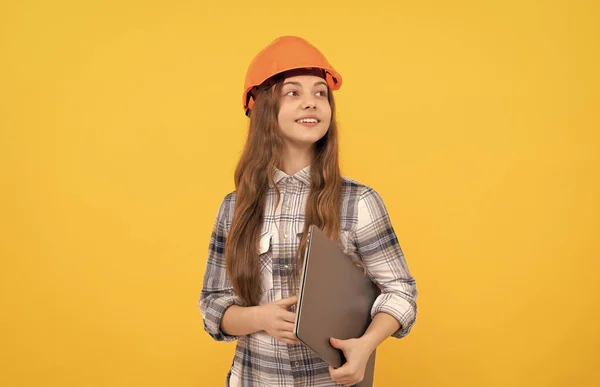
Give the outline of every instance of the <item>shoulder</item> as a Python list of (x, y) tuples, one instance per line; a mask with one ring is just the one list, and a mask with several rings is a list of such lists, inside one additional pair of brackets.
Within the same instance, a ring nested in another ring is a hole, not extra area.
[(235, 206), (236, 195), (235, 190), (226, 194), (223, 198), (220, 204), (217, 217), (219, 222), (220, 222), (228, 227), (231, 223)]
[(351, 178), (347, 176), (342, 176), (343, 183), (342, 184), (342, 196), (347, 199), (352, 198), (356, 200), (364, 199), (369, 196), (374, 195), (379, 199), (379, 195), (375, 189), (368, 185)]
[(342, 201), (346, 212), (354, 214), (359, 223), (388, 216), (386, 206), (382, 197), (373, 187), (350, 178), (343, 176)]
[(223, 204), (235, 204), (236, 195), (236, 191), (233, 191), (226, 194), (223, 199)]

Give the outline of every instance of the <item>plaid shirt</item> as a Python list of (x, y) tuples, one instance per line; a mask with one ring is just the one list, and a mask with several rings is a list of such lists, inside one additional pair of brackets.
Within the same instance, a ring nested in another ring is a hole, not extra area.
[[(226, 195), (220, 206), (211, 236), (208, 257), (203, 286), (199, 302), (205, 329), (213, 339), (226, 342), (238, 340), (232, 367), (227, 376), (227, 385), (232, 387), (253, 386), (305, 386), (318, 387), (341, 386), (330, 379), (327, 363), (311, 350), (302, 344), (290, 345), (276, 341), (264, 331), (240, 337), (227, 335), (220, 328), (221, 320), (228, 306), (242, 304), (234, 293), (226, 272), (224, 256), (225, 240), (230, 227), (235, 203), (235, 192)], [(379, 312), (388, 313), (399, 321), (401, 328), (392, 335), (397, 338), (405, 337), (411, 329), (417, 314), (416, 303), (417, 291), (415, 281), (410, 273), (381, 197), (371, 188), (343, 177), (340, 247), (352, 258), (362, 260), (371, 279), (378, 284), (382, 292), (372, 307), (372, 316)], [(287, 279), (293, 269), (294, 256), (304, 227), (304, 211), (310, 183), (310, 166), (291, 176), (276, 168), (274, 179), (281, 193), (280, 204), (275, 208), (276, 195), (274, 187), (270, 186), (268, 191), (259, 249), (263, 287), (262, 304), (288, 297), (291, 293), (287, 286)]]

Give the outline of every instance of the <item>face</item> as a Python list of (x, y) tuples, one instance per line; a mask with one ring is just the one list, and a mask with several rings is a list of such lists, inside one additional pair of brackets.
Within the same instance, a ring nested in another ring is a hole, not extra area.
[(287, 78), (284, 82), (281, 92), (280, 105), (278, 116), (278, 123), (286, 143), (298, 147), (306, 147), (311, 146), (319, 140), (327, 133), (331, 120), (332, 113), (328, 98), (328, 87), (324, 79), (311, 75), (304, 75)]

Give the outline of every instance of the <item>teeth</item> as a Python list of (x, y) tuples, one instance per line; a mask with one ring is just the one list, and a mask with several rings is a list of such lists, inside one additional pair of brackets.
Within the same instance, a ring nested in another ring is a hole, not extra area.
[(306, 119), (301, 119), (297, 120), (297, 122), (302, 123), (316, 123), (319, 121), (316, 119), (312, 118), (308, 118)]

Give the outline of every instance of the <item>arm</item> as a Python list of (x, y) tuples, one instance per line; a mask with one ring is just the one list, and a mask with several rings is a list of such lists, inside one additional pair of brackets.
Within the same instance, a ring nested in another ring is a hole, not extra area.
[(238, 336), (248, 335), (263, 330), (260, 325), (259, 312), (259, 306), (251, 307), (244, 307), (236, 305), (231, 305), (225, 312), (221, 321), (221, 330), (227, 335)]
[(287, 298), (259, 306), (253, 307), (242, 307), (235, 305), (229, 307), (222, 319), (221, 327), (223, 331), (229, 334), (238, 336), (251, 334), (260, 331), (264, 331), (277, 340), (287, 344), (299, 344), (293, 333), (295, 314), (288, 309), (297, 303), (297, 295)]
[[(242, 304), (240, 299), (234, 293), (233, 288), (227, 276), (225, 264), (226, 222), (230, 210), (234, 205), (233, 195), (229, 194), (224, 199), (219, 209), (212, 231), (209, 246), (208, 256), (199, 304), (203, 319), (205, 331), (215, 340), (228, 342), (238, 339), (240, 331), (234, 327), (231, 332), (222, 329), (224, 315), (233, 306)], [(230, 319), (230, 315), (234, 317), (235, 312), (228, 313), (227, 324)]]
[(384, 312), (381, 312), (376, 314), (364, 335), (360, 338), (369, 350), (369, 353), (373, 352), (383, 341), (398, 331), (401, 327), (396, 318)]
[(359, 253), (369, 275), (381, 288), (381, 293), (376, 300), (371, 310), (372, 321), (367, 330), (360, 338), (347, 340), (331, 339), (332, 346), (342, 350), (347, 360), (346, 364), (336, 370), (330, 367), (329, 371), (333, 380), (341, 384), (352, 385), (362, 381), (369, 358), (375, 349), (389, 336), (400, 338), (408, 334), (416, 318), (416, 302), (417, 292), (414, 278), (410, 275), (404, 257), (382, 200), (374, 190), (368, 188), (362, 193), (358, 203), (358, 221), (356, 233), (356, 241)]
[[(417, 309), (416, 301), (417, 295), (416, 283), (409, 270), (382, 198), (372, 189), (368, 188), (361, 195), (358, 205), (358, 223), (356, 231), (356, 241), (359, 252), (369, 275), (381, 287), (381, 294), (376, 300), (371, 311), (372, 322), (365, 335), (369, 341), (382, 342), (378, 339), (386, 333), (386, 337), (402, 338), (409, 333), (416, 319)], [(393, 317), (398, 325), (396, 330), (389, 332), (394, 324), (389, 321), (389, 317)], [(377, 316), (385, 313), (384, 317)]]
[(293, 335), (295, 313), (288, 311), (289, 307), (297, 302), (296, 296), (259, 306), (243, 307), (240, 298), (236, 296), (226, 273), (225, 257), (226, 231), (225, 225), (229, 209), (233, 207), (232, 195), (227, 195), (220, 208), (211, 234), (207, 264), (205, 272), (203, 286), (199, 302), (204, 322), (204, 328), (212, 338), (218, 341), (232, 341), (242, 336), (247, 335), (260, 331), (265, 331), (277, 340), (289, 344), (294, 344), (298, 342)]

